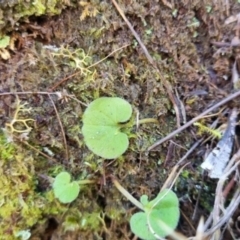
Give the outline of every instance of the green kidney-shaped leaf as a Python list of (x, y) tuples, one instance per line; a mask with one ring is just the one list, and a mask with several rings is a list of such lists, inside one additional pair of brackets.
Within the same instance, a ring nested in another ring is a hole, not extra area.
[(80, 189), (79, 185), (76, 181), (72, 181), (71, 183), (71, 177), (69, 173), (67, 172), (60, 172), (56, 177), (53, 183), (53, 189), (55, 197), (59, 199), (60, 202), (65, 203), (69, 203), (75, 200), (77, 197), (79, 193)]
[(133, 215), (130, 220), (130, 224), (131, 230), (135, 235), (144, 240), (156, 240), (156, 238), (151, 232), (148, 227), (147, 218), (147, 216), (145, 212), (138, 212)]
[[(157, 235), (158, 236), (163, 238), (170, 234), (176, 227), (178, 223), (180, 215), (179, 208), (179, 202), (177, 197), (175, 193), (168, 189), (166, 189), (159, 193), (157, 197), (150, 202), (146, 203), (147, 200), (144, 197), (144, 203), (143, 207), (145, 212), (141, 212), (133, 215), (130, 221), (131, 230), (138, 236), (143, 239), (149, 240), (150, 239), (157, 239)], [(139, 223), (141, 225), (139, 228)]]
[[(179, 206), (179, 201), (175, 193), (168, 189), (166, 189), (161, 192), (160, 192), (156, 198), (149, 202), (149, 207), (153, 207), (151, 211), (149, 213), (149, 222), (152, 228), (156, 234), (162, 237), (164, 237), (170, 234), (176, 227), (178, 223), (180, 215)], [(164, 224), (168, 226), (164, 227)]]
[(120, 123), (126, 122), (131, 117), (132, 113), (132, 107), (128, 102), (123, 99), (116, 97), (103, 97), (95, 100), (88, 106), (84, 113), (83, 118), (83, 122), (82, 133), (84, 137), (85, 142), (88, 148), (94, 153), (106, 159), (111, 159), (116, 158), (123, 154), (127, 149), (129, 144), (128, 137), (126, 134), (120, 131)]

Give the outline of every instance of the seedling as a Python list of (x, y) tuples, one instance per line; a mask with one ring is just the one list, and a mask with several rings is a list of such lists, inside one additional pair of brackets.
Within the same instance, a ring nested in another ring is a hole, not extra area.
[(132, 114), (132, 107), (128, 102), (123, 99), (116, 97), (103, 97), (95, 100), (88, 106), (84, 113), (83, 118), (83, 122), (82, 133), (84, 137), (85, 142), (87, 146), (92, 152), (101, 157), (107, 159), (113, 159), (118, 157), (124, 153), (127, 149), (129, 144), (127, 133), (121, 132), (121, 128), (125, 127), (124, 123), (126, 123), (130, 118)]
[(77, 198), (80, 191), (80, 186), (78, 185), (92, 183), (95, 181), (89, 180), (83, 180), (75, 181), (71, 181), (71, 175), (67, 172), (60, 172), (56, 177), (53, 183), (53, 189), (55, 197), (58, 198), (61, 203), (70, 203), (74, 201)]
[(8, 50), (6, 49), (11, 43), (10, 37), (8, 36), (4, 36), (0, 37), (0, 57), (5, 60), (9, 59), (10, 58), (10, 54)]
[(9, 46), (10, 42), (10, 37), (8, 36), (2, 36), (4, 37), (0, 38), (0, 48), (7, 48), (5, 47)]
[(120, 185), (117, 180), (113, 179), (114, 184), (123, 195), (135, 205), (143, 211), (136, 213), (131, 217), (130, 222), (130, 226), (133, 233), (140, 238), (146, 240), (151, 240), (160, 239), (165, 237), (173, 232), (176, 227), (178, 223), (180, 214), (179, 209), (179, 202), (177, 197), (175, 193), (169, 189), (165, 189), (158, 194), (156, 198), (151, 201), (148, 201), (148, 196), (144, 195), (140, 197), (140, 202), (137, 200)]

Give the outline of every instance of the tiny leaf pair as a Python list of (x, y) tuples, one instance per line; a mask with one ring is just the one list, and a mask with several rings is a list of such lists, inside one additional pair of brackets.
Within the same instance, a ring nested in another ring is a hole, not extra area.
[(139, 212), (133, 215), (130, 220), (130, 225), (132, 232), (140, 238), (146, 240), (153, 240), (166, 237), (167, 235), (171, 234), (176, 227), (178, 223), (180, 214), (179, 211), (179, 204), (178, 199), (175, 193), (168, 189), (161, 191), (156, 198), (149, 202), (147, 196), (143, 195), (140, 200), (143, 206), (144, 212)]
[(67, 172), (60, 172), (56, 177), (53, 183), (53, 189), (55, 197), (58, 198), (61, 203), (69, 203), (75, 200), (78, 196), (80, 190), (79, 183), (76, 181), (72, 181), (71, 183), (71, 177), (69, 173)]
[(1, 38), (0, 39), (0, 48), (7, 48), (5, 47), (9, 46), (10, 42), (10, 37), (9, 36), (5, 36)]
[(132, 107), (128, 102), (123, 99), (116, 97), (102, 97), (92, 101), (85, 111), (83, 117), (83, 122), (82, 133), (84, 137), (85, 142), (87, 146), (92, 152), (101, 157), (107, 159), (113, 159), (118, 157), (122, 155), (127, 149), (129, 144), (128, 137), (125, 133), (121, 132), (122, 123), (124, 123), (129, 120), (132, 114)]

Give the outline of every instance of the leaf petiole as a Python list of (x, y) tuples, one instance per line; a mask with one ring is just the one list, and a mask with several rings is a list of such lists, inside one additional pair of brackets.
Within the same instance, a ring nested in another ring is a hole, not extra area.
[(80, 185), (82, 185), (95, 183), (95, 181), (93, 180), (89, 180), (85, 179), (87, 180), (81, 180), (75, 181)]
[(159, 122), (157, 119), (153, 118), (146, 118), (138, 120), (138, 124), (153, 123), (154, 123), (158, 124)]
[(112, 181), (116, 188), (131, 202), (137, 207), (142, 210), (144, 211), (143, 205), (129, 193), (126, 189), (122, 187), (118, 181), (113, 177), (112, 176)]

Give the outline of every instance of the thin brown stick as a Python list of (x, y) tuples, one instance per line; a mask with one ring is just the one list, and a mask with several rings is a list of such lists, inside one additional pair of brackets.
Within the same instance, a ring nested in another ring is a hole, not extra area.
[(181, 165), (175, 165), (172, 170), (167, 179), (164, 183), (164, 184), (161, 189), (161, 191), (162, 191), (167, 188), (171, 189), (179, 176), (185, 167), (186, 166), (191, 162), (189, 162), (184, 165), (183, 165), (179, 171), (178, 170), (180, 166)]
[(55, 111), (56, 115), (57, 118), (61, 129), (63, 140), (65, 151), (66, 157), (65, 155), (67, 162), (69, 159), (69, 152), (68, 150), (66, 138), (63, 126), (59, 115), (55, 104), (50, 94), (48, 94), (50, 100), (52, 104)]
[(113, 3), (119, 13), (128, 26), (130, 30), (136, 39), (143, 50), (147, 58), (151, 65), (155, 66), (156, 68), (156, 65), (153, 59), (149, 53), (146, 47), (141, 40), (139, 36), (134, 29), (131, 24), (126, 17), (122, 10), (119, 6), (115, 0), (112, 0)]
[(239, 204), (240, 200), (240, 190), (237, 188), (233, 196), (229, 205), (225, 209), (225, 203), (226, 199), (223, 194), (224, 194), (224, 190), (223, 189), (226, 181), (229, 177), (232, 172), (235, 171), (240, 163), (240, 150), (237, 150), (239, 151), (235, 154), (233, 156), (229, 162), (217, 184), (217, 187), (215, 193), (215, 200), (213, 209), (210, 215), (205, 224), (204, 229), (204, 236), (206, 237), (212, 235), (210, 239), (220, 239), (221, 229), (225, 223), (225, 225), (229, 223), (229, 220), (232, 216)]
[(31, 145), (26, 141), (22, 141), (20, 142), (24, 144), (35, 151), (39, 154), (45, 157), (51, 161), (55, 163), (58, 161), (56, 160), (55, 159), (40, 151), (38, 149)]
[(230, 192), (233, 188), (236, 183), (236, 176), (234, 175), (229, 182), (228, 182), (223, 191), (222, 194), (224, 198), (228, 198), (226, 197), (228, 196)]
[(188, 224), (191, 229), (195, 232), (196, 230), (192, 223), (192, 219), (191, 221), (184, 212), (185, 211), (183, 211), (180, 209), (181, 214), (185, 220)]
[(112, 0), (113, 3), (119, 13), (129, 28), (133, 35), (136, 39), (141, 47), (150, 64), (156, 69), (166, 90), (171, 102), (172, 102), (174, 109), (176, 113), (177, 123), (180, 123), (180, 112), (178, 107), (176, 103), (175, 97), (173, 94), (172, 88), (169, 82), (165, 79), (163, 75), (159, 69), (156, 63), (151, 56), (148, 51), (146, 47), (141, 40), (139, 36), (132, 26), (133, 25), (129, 22), (124, 13), (115, 0)]
[(240, 195), (239, 190), (237, 190), (234, 197), (232, 199), (231, 203), (227, 209), (226, 209), (224, 214), (218, 223), (215, 225), (209, 230), (204, 232), (204, 236), (206, 237), (209, 236), (215, 232), (222, 227), (225, 223), (229, 222), (229, 220), (238, 207), (240, 203)]
[(50, 93), (52, 92), (48, 93), (50, 92), (41, 92), (43, 91), (35, 92), (29, 91), (25, 91), (23, 92), (6, 92), (0, 93), (0, 96), (13, 95), (22, 95), (33, 94), (48, 95), (58, 95), (58, 93), (56, 92)]
[(95, 63), (94, 63), (88, 67), (86, 68), (88, 69), (94, 66), (98, 65), (98, 64), (106, 59), (111, 56), (118, 51), (131, 45), (129, 44), (127, 44), (113, 51), (105, 57), (104, 58), (100, 60)]
[(151, 151), (152, 150), (159, 145), (175, 136), (177, 134), (181, 132), (203, 117), (214, 110), (215, 109), (223, 105), (237, 97), (240, 96), (240, 91), (238, 91), (234, 93), (221, 100), (221, 101), (211, 107), (200, 114), (199, 115), (188, 122), (165, 137), (159, 140), (147, 149), (149, 150), (147, 151)]
[(173, 8), (173, 5), (166, 0), (162, 0), (162, 2), (163, 4), (171, 9)]
[[(59, 97), (59, 93), (60, 93), (59, 91), (55, 92), (33, 92), (28, 91), (24, 92), (8, 92), (0, 93), (0, 96), (13, 95), (22, 95), (33, 94), (46, 95), (50, 96), (48, 95), (54, 95), (58, 97)], [(83, 102), (72, 96), (75, 96), (73, 95), (64, 95), (67, 97), (73, 100), (86, 107), (89, 105)]]

